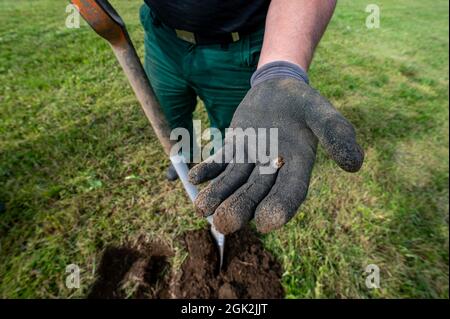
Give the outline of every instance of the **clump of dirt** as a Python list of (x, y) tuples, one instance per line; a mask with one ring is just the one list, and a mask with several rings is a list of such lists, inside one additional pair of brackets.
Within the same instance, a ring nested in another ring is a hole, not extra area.
[(186, 234), (185, 241), (189, 256), (182, 266), (182, 273), (174, 288), (174, 295), (179, 298), (218, 298), (222, 299), (245, 298), (281, 298), (285, 295), (280, 282), (281, 274), (281, 266), (270, 253), (264, 250), (261, 242), (253, 231), (247, 228), (226, 237), (225, 259), (222, 271), (218, 275), (218, 257), (215, 245), (208, 230), (190, 232)]
[(98, 271), (98, 276), (87, 298), (102, 299), (120, 299), (129, 297), (142, 299), (145, 298), (169, 298), (168, 277), (170, 270), (169, 259), (172, 255), (171, 251), (165, 246), (155, 242), (147, 243), (142, 243), (123, 247), (110, 247), (106, 248), (103, 254)]
[(284, 293), (280, 280), (282, 271), (280, 265), (270, 253), (264, 250), (261, 242), (254, 232), (248, 228), (226, 237), (225, 261), (222, 271), (218, 272), (218, 254), (209, 230), (199, 230), (186, 233), (182, 239), (189, 255), (180, 268), (171, 270), (169, 261), (173, 253), (163, 245), (154, 242), (120, 247), (110, 247), (105, 250), (98, 271), (98, 279), (94, 284), (88, 297), (93, 298), (209, 298), (231, 299), (238, 298), (282, 298)]

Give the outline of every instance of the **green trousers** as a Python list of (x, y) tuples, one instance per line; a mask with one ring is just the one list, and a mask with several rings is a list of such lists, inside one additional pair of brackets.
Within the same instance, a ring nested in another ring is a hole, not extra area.
[(148, 6), (144, 4), (140, 11), (140, 19), (145, 31), (145, 70), (166, 117), (172, 129), (180, 127), (188, 129), (191, 134), (193, 132), (192, 115), (197, 104), (197, 96), (203, 101), (207, 111), (211, 127), (218, 128), (223, 133), (230, 123), (235, 110), (250, 88), (250, 79), (257, 66), (263, 40), (264, 28), (242, 37), (239, 41), (225, 45), (195, 45), (178, 38), (174, 30), (159, 21)]

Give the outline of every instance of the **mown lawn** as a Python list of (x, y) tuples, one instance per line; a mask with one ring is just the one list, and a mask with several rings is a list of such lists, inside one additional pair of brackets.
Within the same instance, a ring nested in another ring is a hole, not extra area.
[[(115, 60), (109, 47), (84, 24), (81, 29), (66, 29), (66, 2), (50, 0), (1, 0), (0, 5), (0, 201), (6, 203), (6, 211), (0, 213), (0, 297), (42, 298), (55, 297), (79, 298), (86, 296), (93, 281), (102, 251), (108, 245), (117, 245), (134, 240), (143, 234), (166, 242), (175, 252), (174, 263), (180, 263), (184, 253), (174, 238), (185, 231), (205, 227), (205, 222), (197, 217), (179, 182), (172, 185), (164, 180), (164, 172), (168, 163)], [(366, 151), (365, 165), (359, 174), (345, 174), (320, 150), (308, 198), (296, 217), (283, 229), (261, 237), (266, 247), (278, 257), (284, 268), (283, 283), (288, 298), (358, 298), (449, 297), (449, 217), (448, 60), (449, 56), (448, 1), (417, 0), (377, 1), (381, 9), (381, 28), (369, 30), (365, 25), (367, 0), (342, 0), (327, 33), (318, 50), (310, 73), (312, 85), (328, 97), (356, 126), (360, 140)], [(141, 1), (115, 1), (142, 56), (143, 52), (143, 31), (138, 20), (138, 11)], [(74, 263), (82, 269), (80, 289), (70, 290), (65, 287), (65, 266)], [(381, 288), (369, 290), (365, 285), (365, 267), (369, 264), (377, 264), (381, 271)], [(197, 116), (204, 119), (204, 110), (199, 108)]]

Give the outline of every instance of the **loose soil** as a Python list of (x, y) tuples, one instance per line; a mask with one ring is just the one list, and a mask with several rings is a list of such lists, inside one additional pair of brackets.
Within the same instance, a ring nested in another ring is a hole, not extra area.
[(169, 291), (169, 287), (167, 278), (170, 271), (170, 267), (169, 258), (174, 254), (165, 246), (155, 242), (145, 243), (141, 242), (137, 244), (121, 247), (109, 247), (105, 249), (97, 272), (98, 274), (97, 279), (87, 297), (95, 299), (108, 299), (137, 298), (141, 299), (146, 298), (170, 298)]
[(144, 243), (122, 247), (110, 247), (105, 250), (98, 271), (98, 276), (87, 298), (218, 298), (223, 299), (246, 298), (283, 298), (284, 294), (280, 280), (282, 271), (280, 265), (270, 253), (264, 250), (261, 242), (253, 231), (248, 228), (226, 237), (226, 255), (222, 271), (218, 272), (218, 256), (215, 244), (208, 230), (199, 230), (186, 233), (182, 240), (189, 255), (181, 266), (181, 271), (171, 269), (170, 258), (174, 254), (166, 247), (156, 242)]

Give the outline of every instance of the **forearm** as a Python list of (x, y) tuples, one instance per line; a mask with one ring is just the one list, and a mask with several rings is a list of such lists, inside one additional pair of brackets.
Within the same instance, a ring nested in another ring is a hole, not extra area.
[(307, 71), (313, 58), (314, 51), (322, 36), (332, 16), (336, 4), (336, 0), (272, 0), (270, 6), (266, 21), (266, 27), (263, 46), (258, 67), (274, 61), (287, 61), (299, 65), (303, 70)]

